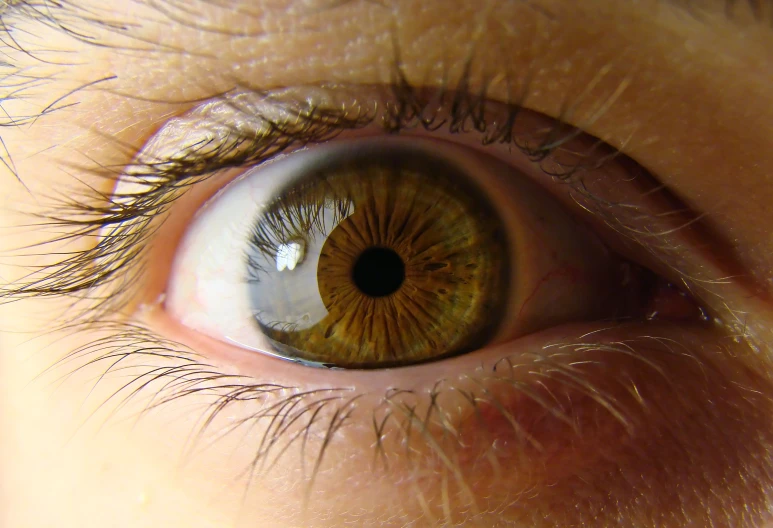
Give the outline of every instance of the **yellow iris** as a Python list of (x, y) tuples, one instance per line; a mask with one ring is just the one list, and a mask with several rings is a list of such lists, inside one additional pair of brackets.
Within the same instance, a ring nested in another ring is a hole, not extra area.
[(370, 148), (325, 161), (305, 172), (271, 202), (253, 230), (248, 266), (255, 315), (265, 335), (271, 339), (280, 356), (345, 368), (373, 368), (409, 364), (474, 350), (491, 338), (502, 318), (508, 290), (509, 267), (507, 241), (500, 219), (484, 194), (469, 181), (470, 177), (448, 162), (418, 150), (403, 147), (387, 149)]

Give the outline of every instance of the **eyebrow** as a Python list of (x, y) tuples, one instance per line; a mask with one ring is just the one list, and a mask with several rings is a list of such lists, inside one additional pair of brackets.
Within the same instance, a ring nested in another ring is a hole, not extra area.
[[(744, 4), (754, 20), (761, 21), (765, 19), (766, 13), (773, 20), (773, 0), (725, 0), (719, 4), (706, 0), (663, 0), (667, 3), (693, 16), (702, 11), (721, 15), (729, 21), (738, 23), (737, 10)], [(7, 33), (14, 28), (14, 23), (18, 20), (31, 20), (43, 18), (52, 19), (54, 15), (42, 0), (0, 0), (0, 33)], [(302, 4), (305, 10), (334, 9), (351, 3), (355, 0), (290, 0), (290, 4)], [(236, 6), (250, 0), (226, 0), (230, 4)], [(652, 0), (653, 7), (657, 7), (661, 0)], [(12, 17), (6, 21), (7, 15), (19, 15), (19, 19)], [(622, 5), (628, 4), (629, 0), (617, 0)], [(214, 4), (224, 8), (225, 2), (218, 2)], [(513, 2), (519, 2), (524, 0), (503, 0)], [(773, 30), (773, 26), (766, 26)]]

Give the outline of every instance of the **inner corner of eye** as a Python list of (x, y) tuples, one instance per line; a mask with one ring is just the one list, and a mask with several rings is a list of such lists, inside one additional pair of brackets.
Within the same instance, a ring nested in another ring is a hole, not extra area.
[(606, 249), (593, 232), (560, 205), (551, 195), (512, 166), (471, 148), (403, 138), (377, 138), (359, 141), (337, 142), (300, 151), (249, 173), (227, 186), (201, 210), (188, 228), (175, 257), (167, 294), (167, 310), (184, 325), (211, 337), (266, 354), (314, 366), (369, 369), (411, 365), (459, 355), (566, 323), (638, 317), (685, 317), (693, 307), (690, 299), (640, 266), (630, 265)]

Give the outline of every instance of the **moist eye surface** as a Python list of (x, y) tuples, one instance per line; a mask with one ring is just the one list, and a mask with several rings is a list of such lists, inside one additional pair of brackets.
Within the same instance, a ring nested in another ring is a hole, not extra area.
[(484, 349), (571, 322), (639, 318), (648, 305), (654, 275), (610, 250), (588, 223), (580, 221), (543, 187), (545, 173), (528, 159), (516, 153), (511, 161), (449, 137), (432, 138), (421, 132), (400, 137), (371, 131), (292, 151), (243, 171), (203, 204), (181, 238), (169, 278), (164, 308), (174, 321), (225, 344), (235, 345), (246, 360), (259, 361), (258, 355), (277, 357), (313, 366), (348, 369), (375, 369), (429, 362)]
[(495, 208), (464, 171), (446, 160), (410, 146), (369, 146), (334, 154), (310, 166), (276, 195), (254, 224), (245, 261), (250, 291), (250, 302), (256, 322), (281, 355), (294, 359), (347, 368), (372, 368), (409, 364), (476, 350), (494, 335), (504, 315), (509, 289), (508, 240)]

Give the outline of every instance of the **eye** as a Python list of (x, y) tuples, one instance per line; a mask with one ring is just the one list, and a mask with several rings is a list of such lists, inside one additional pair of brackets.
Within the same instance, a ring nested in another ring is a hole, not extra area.
[(611, 253), (590, 230), (545, 191), (516, 168), (482, 151), (456, 143), (421, 137), (382, 137), (335, 141), (288, 154), (271, 163), (249, 170), (206, 203), (188, 228), (177, 251), (167, 289), (166, 308), (170, 315), (191, 329), (242, 348), (311, 365), (344, 368), (386, 368), (436, 360), (473, 351), (557, 325), (578, 321), (617, 320), (642, 315), (655, 281), (653, 274)]

